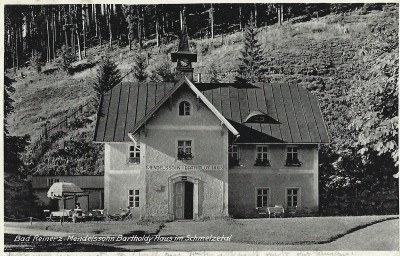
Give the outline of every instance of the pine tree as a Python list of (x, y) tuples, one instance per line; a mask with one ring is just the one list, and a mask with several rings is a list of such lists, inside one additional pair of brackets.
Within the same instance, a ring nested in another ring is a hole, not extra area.
[(34, 51), (31, 56), (30, 61), (31, 66), (39, 73), (42, 71), (43, 62), (42, 59), (42, 54), (40, 52)]
[(6, 76), (4, 76), (4, 216), (14, 218), (19, 217), (34, 216), (35, 212), (34, 197), (32, 191), (29, 190), (30, 186), (26, 179), (27, 175), (27, 168), (23, 160), (23, 156), (26, 152), (26, 149), (29, 144), (29, 135), (21, 136), (13, 136), (9, 134), (7, 119), (14, 111), (13, 103), (14, 101), (10, 95), (16, 91), (12, 86), (13, 81)]
[(146, 57), (143, 54), (137, 53), (134, 58), (134, 62), (133, 73), (134, 76), (138, 82), (142, 82), (146, 80), (148, 76), (147, 71), (146, 73), (147, 63)]
[(63, 45), (60, 50), (59, 50), (57, 55), (61, 57), (60, 58), (57, 63), (59, 67), (63, 70), (69, 72), (67, 73), (72, 74), (73, 72), (72, 68), (72, 64), (76, 59), (76, 57), (74, 53), (73, 55), (71, 48), (70, 48), (65, 45)]
[(93, 87), (97, 95), (97, 99), (100, 100), (100, 99), (103, 94), (111, 89), (122, 81), (122, 79), (120, 71), (117, 67), (116, 63), (112, 60), (108, 54), (102, 58), (102, 59), (97, 70), (97, 74), (95, 79), (93, 83)]
[(257, 33), (255, 24), (253, 20), (253, 16), (251, 16), (249, 22), (246, 26), (244, 32), (244, 47), (242, 51), (241, 50), (241, 55), (238, 73), (239, 73), (235, 80), (236, 80), (236, 83), (242, 83), (257, 82), (261, 81), (261, 77), (265, 68), (265, 61), (263, 55), (264, 54), (258, 41), (256, 38)]

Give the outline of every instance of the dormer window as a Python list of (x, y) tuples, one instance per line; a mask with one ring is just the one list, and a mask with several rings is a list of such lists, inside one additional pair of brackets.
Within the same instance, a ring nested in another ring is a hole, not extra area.
[(191, 108), (190, 103), (186, 101), (182, 101), (179, 105), (179, 115), (182, 116), (189, 116), (190, 114)]

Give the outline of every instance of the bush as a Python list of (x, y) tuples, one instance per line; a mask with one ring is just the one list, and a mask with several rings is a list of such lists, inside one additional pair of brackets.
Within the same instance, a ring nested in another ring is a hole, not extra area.
[(175, 77), (176, 75), (172, 66), (171, 62), (168, 57), (167, 55), (163, 55), (159, 61), (155, 64), (154, 69), (151, 73), (152, 73), (152, 80), (166, 82), (171, 82), (175, 81)]

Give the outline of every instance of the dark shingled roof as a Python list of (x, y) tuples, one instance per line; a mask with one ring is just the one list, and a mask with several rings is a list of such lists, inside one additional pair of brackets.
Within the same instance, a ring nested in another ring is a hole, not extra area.
[[(246, 88), (229, 84), (211, 84), (193, 84), (200, 90), (213, 105), (233, 126), (239, 132), (240, 136), (235, 143), (329, 143), (329, 138), (318, 103), (317, 98), (299, 85), (273, 84), (260, 83)], [(153, 114), (172, 93), (178, 89), (179, 84), (169, 83), (121, 83), (105, 94), (99, 110), (94, 140), (98, 142), (115, 142), (130, 141), (128, 134), (141, 125)], [(247, 116), (253, 111), (259, 110), (279, 122), (271, 123), (244, 123)], [(182, 80), (178, 83), (183, 84)]]
[[(240, 136), (236, 143), (329, 143), (329, 138), (318, 103), (317, 98), (304, 88), (298, 85), (256, 83), (257, 88), (241, 88), (225, 87), (204, 91), (206, 97), (239, 132)], [(244, 123), (248, 115), (254, 110), (260, 110), (279, 122), (278, 124), (274, 123)]]
[(99, 108), (94, 140), (98, 142), (116, 142), (131, 141), (127, 134), (132, 131), (132, 129), (156, 104), (160, 102), (165, 95), (173, 89), (175, 85), (173, 82), (163, 83), (151, 83), (141, 82), (137, 83), (127, 82), (122, 82), (109, 91), (105, 94)]

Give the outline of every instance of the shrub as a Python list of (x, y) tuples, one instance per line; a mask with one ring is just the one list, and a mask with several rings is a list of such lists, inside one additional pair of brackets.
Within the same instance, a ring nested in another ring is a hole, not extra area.
[(163, 55), (160, 60), (161, 61), (158, 61), (154, 67), (154, 70), (150, 73), (152, 73), (152, 80), (166, 82), (171, 82), (175, 81), (175, 77), (176, 75), (173, 68), (172, 67), (171, 61), (169, 59), (167, 55)]

